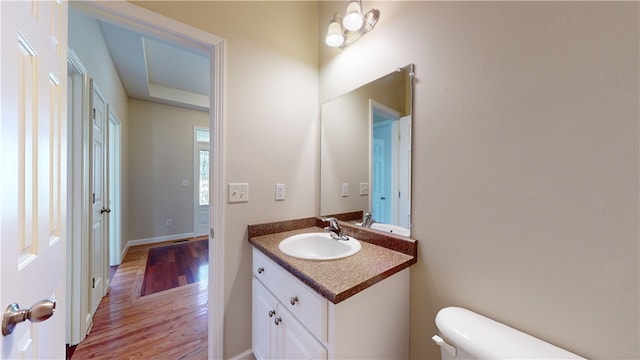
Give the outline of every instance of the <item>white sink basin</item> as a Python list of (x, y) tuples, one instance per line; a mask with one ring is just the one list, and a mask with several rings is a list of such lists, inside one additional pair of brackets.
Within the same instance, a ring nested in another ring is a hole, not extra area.
[(391, 224), (381, 223), (375, 223), (375, 222), (371, 225), (371, 229), (382, 231), (390, 233), (397, 235), (408, 237), (410, 236), (410, 230), (401, 226)]
[(351, 237), (346, 241), (332, 239), (329, 233), (305, 233), (288, 237), (279, 243), (279, 249), (287, 255), (303, 259), (320, 260), (330, 260), (344, 258), (355, 254), (361, 249), (361, 245), (359, 241)]

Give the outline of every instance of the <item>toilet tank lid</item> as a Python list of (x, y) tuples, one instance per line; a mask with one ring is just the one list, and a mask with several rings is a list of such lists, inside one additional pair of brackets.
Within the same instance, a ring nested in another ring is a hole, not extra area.
[(513, 328), (463, 308), (457, 307), (448, 307), (440, 310), (436, 317), (436, 323), (441, 335), (448, 343), (478, 359), (488, 358), (495, 359), (585, 359), (575, 354)]

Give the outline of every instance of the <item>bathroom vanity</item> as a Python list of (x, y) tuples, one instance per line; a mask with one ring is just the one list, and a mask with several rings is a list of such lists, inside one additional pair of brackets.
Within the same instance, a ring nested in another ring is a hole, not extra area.
[(316, 218), (290, 223), (253, 225), (249, 226), (249, 240), (253, 247), (253, 273), (252, 326), (253, 352), (257, 359), (277, 358), (281, 359), (376, 358), (409, 358), (409, 266), (416, 262), (416, 241), (353, 228), (346, 228), (345, 232), (361, 241), (362, 248), (358, 253), (343, 259), (320, 261), (295, 258), (284, 254), (277, 248), (281, 240), (293, 235), (312, 232), (322, 232), (322, 226)]

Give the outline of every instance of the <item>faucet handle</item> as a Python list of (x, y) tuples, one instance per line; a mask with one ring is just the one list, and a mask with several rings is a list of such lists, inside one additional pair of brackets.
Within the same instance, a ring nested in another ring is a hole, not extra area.
[(329, 222), (329, 226), (337, 229), (338, 228), (339, 228), (337, 219), (334, 217), (329, 217), (327, 218), (322, 218), (322, 221), (327, 222)]

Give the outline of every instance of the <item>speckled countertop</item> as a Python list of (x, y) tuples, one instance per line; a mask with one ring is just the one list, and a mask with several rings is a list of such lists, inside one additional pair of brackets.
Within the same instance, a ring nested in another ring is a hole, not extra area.
[(318, 261), (301, 259), (289, 256), (279, 250), (278, 245), (285, 238), (296, 234), (314, 232), (323, 232), (324, 223), (320, 220), (315, 218), (309, 218), (284, 222), (265, 224), (249, 225), (249, 242), (263, 253), (306, 284), (332, 302), (336, 304), (350, 297), (384, 279), (408, 267), (417, 262), (417, 241), (367, 230), (341, 223), (344, 233), (359, 240), (362, 246), (361, 250), (354, 255), (343, 259)]

